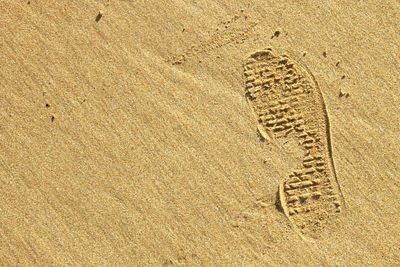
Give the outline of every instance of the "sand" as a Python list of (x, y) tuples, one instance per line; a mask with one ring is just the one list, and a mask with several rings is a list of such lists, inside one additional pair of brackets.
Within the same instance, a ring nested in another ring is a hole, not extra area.
[(379, 3), (375, 1), (197, 1), (69, 0), (0, 0), (0, 266), (400, 266), (400, 158), (398, 154), (400, 147), (400, 53), (400, 4), (394, 0)]

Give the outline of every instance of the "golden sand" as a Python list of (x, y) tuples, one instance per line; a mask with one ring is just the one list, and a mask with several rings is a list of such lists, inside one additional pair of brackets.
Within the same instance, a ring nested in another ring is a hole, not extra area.
[(400, 30), (400, 5), (397, 1), (231, 1), (38, 0), (0, 0), (0, 266), (400, 266), (400, 137)]

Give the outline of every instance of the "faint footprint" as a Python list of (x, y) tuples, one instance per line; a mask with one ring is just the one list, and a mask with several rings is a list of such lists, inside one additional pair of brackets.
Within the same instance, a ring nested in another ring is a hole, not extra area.
[(271, 48), (253, 53), (246, 61), (244, 67), (246, 95), (248, 102), (255, 114), (258, 121), (257, 129), (260, 135), (269, 142), (275, 142), (282, 138), (295, 140), (304, 154), (301, 161), (296, 164), (297, 168), (292, 171), (288, 176), (282, 179), (279, 188), (279, 201), (285, 214), (303, 237), (317, 237), (322, 229), (327, 227), (332, 220), (341, 210), (343, 200), (339, 185), (337, 181), (333, 162), (328, 118), (323, 98), (317, 83), (310, 72), (302, 68), (286, 55), (275, 56)]

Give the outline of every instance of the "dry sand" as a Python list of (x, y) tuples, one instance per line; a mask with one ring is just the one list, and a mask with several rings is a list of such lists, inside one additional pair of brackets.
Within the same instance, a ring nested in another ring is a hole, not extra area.
[[(400, 3), (395, 1), (260, 1), (171, 0), (167, 1), (104, 0), (0, 0), (0, 266), (400, 266), (400, 260), (400, 104)], [(318, 164), (307, 166), (311, 156)], [(294, 171), (304, 165), (300, 177)], [(305, 140), (312, 137), (311, 146)]]

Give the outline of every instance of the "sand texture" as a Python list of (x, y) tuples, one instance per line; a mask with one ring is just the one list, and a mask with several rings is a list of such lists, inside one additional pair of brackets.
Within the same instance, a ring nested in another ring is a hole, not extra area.
[(400, 1), (382, 1), (240, 1), (182, 0), (160, 1), (125, 0), (0, 0), (0, 266), (400, 266)]

